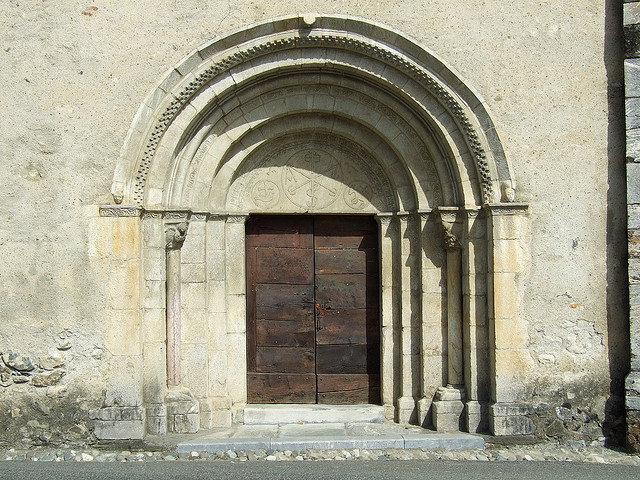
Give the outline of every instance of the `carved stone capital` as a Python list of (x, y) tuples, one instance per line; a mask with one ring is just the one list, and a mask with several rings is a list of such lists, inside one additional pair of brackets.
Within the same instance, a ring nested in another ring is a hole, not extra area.
[(166, 226), (165, 232), (166, 248), (169, 250), (175, 250), (181, 248), (185, 240), (188, 227), (188, 222), (182, 222), (178, 224), (170, 224)]
[(443, 244), (446, 249), (457, 249), (461, 248), (460, 238), (462, 237), (462, 228), (463, 224), (461, 211), (456, 207), (438, 207), (437, 212), (439, 218), (443, 236)]

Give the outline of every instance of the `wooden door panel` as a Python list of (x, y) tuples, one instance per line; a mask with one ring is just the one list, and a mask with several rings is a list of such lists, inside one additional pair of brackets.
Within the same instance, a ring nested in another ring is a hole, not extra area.
[(256, 320), (256, 336), (257, 344), (263, 346), (271, 346), (275, 347), (282, 346), (297, 346), (311, 348), (315, 348), (313, 331), (314, 327), (314, 319), (310, 316), (302, 321), (296, 321), (292, 322), (288, 321), (268, 320)]
[(261, 246), (273, 248), (273, 247), (296, 248), (310, 249), (313, 248), (313, 217), (299, 217), (273, 216), (271, 217), (254, 217), (250, 218), (246, 225), (247, 239), (247, 244), (252, 247)]
[(351, 374), (378, 373), (378, 368), (379, 350), (376, 346), (372, 346), (365, 344), (353, 344), (349, 345), (317, 345), (316, 364), (316, 370), (318, 374)]
[(379, 403), (380, 399), (380, 376), (371, 374), (355, 374), (349, 375), (319, 374), (317, 377), (318, 403), (333, 404)]
[(298, 284), (309, 285), (313, 284), (314, 271), (313, 256), (313, 251), (310, 249), (294, 248), (276, 248), (258, 247), (256, 250), (256, 283), (283, 284)]
[(315, 271), (316, 275), (329, 274), (349, 273), (356, 274), (363, 274), (367, 272), (367, 256), (368, 252), (354, 249), (342, 250), (329, 249), (325, 250), (316, 249), (315, 254)]
[(312, 285), (259, 284), (255, 286), (254, 290), (255, 304), (255, 314), (257, 319), (284, 320), (296, 320), (303, 321), (312, 318), (314, 309), (314, 289)]
[(377, 226), (371, 217), (267, 217), (250, 218), (247, 227), (247, 270), (248, 280), (247, 309), (248, 401), (274, 403), (380, 403), (379, 356), (379, 284)]
[(248, 376), (248, 403), (316, 403), (316, 374), (276, 374), (250, 373)]
[(331, 275), (316, 275), (316, 304), (324, 305), (324, 308), (338, 309), (343, 308), (366, 308), (367, 304), (367, 277), (363, 274), (335, 274)]
[(314, 348), (300, 347), (266, 347), (258, 346), (256, 353), (256, 373), (294, 373), (315, 374), (315, 353)]
[(379, 343), (378, 313), (376, 309), (354, 309), (337, 309), (325, 310), (324, 315), (321, 313), (317, 315), (316, 322), (317, 323), (316, 340), (317, 344), (352, 344)]

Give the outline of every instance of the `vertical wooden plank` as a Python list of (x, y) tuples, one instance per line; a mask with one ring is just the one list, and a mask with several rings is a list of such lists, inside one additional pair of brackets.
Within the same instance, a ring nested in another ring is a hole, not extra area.
[(249, 402), (283, 403), (299, 402), (316, 403), (315, 362), (315, 328), (313, 318), (314, 293), (313, 242), (313, 225), (311, 217), (277, 216), (252, 217), (247, 223), (247, 272), (248, 286), (247, 351), (249, 368), (247, 373)]
[(314, 227), (317, 344), (316, 351), (316, 365), (318, 376), (318, 403), (380, 403), (379, 377), (380, 371), (378, 246), (377, 225), (372, 218), (365, 217), (316, 217)]

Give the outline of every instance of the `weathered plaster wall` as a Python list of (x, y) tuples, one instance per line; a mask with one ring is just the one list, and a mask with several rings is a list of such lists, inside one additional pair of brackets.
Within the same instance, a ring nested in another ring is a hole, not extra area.
[[(137, 327), (135, 251), (113, 256), (98, 246), (114, 226), (96, 218), (98, 204), (110, 202), (109, 188), (119, 151), (139, 104), (167, 70), (198, 45), (229, 30), (293, 11), (287, 2), (211, 1), (98, 2), (11, 1), (0, 6), (1, 57), (5, 68), (0, 71), (0, 109), (5, 116), (0, 129), (0, 182), (0, 349), (6, 364), (11, 352), (30, 358), (47, 372), (43, 358), (60, 355), (65, 363), (54, 368), (65, 373), (53, 387), (37, 387), (32, 374), (28, 383), (0, 386), (0, 438), (35, 441), (46, 425), (57, 425), (55, 437), (83, 437), (91, 427), (86, 410), (139, 398), (139, 386), (127, 377), (141, 367), (120, 360), (134, 354), (126, 343), (141, 333)], [(539, 435), (550, 425), (549, 435), (563, 435), (574, 421), (581, 425), (577, 434), (600, 435), (611, 380), (625, 375), (625, 357), (611, 354), (612, 339), (626, 339), (624, 309), (610, 306), (624, 304), (625, 277), (614, 272), (626, 239), (619, 234), (624, 216), (607, 209), (611, 198), (624, 197), (624, 189), (615, 181), (624, 171), (610, 159), (605, 38), (605, 7), (597, 0), (538, 1), (458, 0), (353, 2), (349, 1), (300, 0), (295, 10), (357, 15), (396, 28), (434, 51), (465, 78), (488, 104), (516, 173), (518, 200), (531, 204), (531, 238), (528, 263), (516, 280), (521, 302), (521, 340), (530, 348), (530, 358), (524, 367), (522, 400), (549, 405), (536, 411)], [(103, 312), (116, 301), (129, 326), (126, 332), (119, 331), (117, 321)], [(120, 398), (105, 398), (110, 378), (127, 387)], [(117, 234), (130, 240), (135, 246), (135, 232)], [(16, 379), (16, 368), (6, 368), (6, 375)]]

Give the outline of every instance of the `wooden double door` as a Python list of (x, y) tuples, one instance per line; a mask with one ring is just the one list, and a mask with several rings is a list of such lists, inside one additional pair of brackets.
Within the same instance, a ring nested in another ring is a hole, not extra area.
[(343, 216), (258, 216), (249, 219), (246, 225), (247, 290), (247, 382), (249, 403), (315, 403), (338, 404), (380, 403), (379, 269), (377, 224), (372, 217)]

